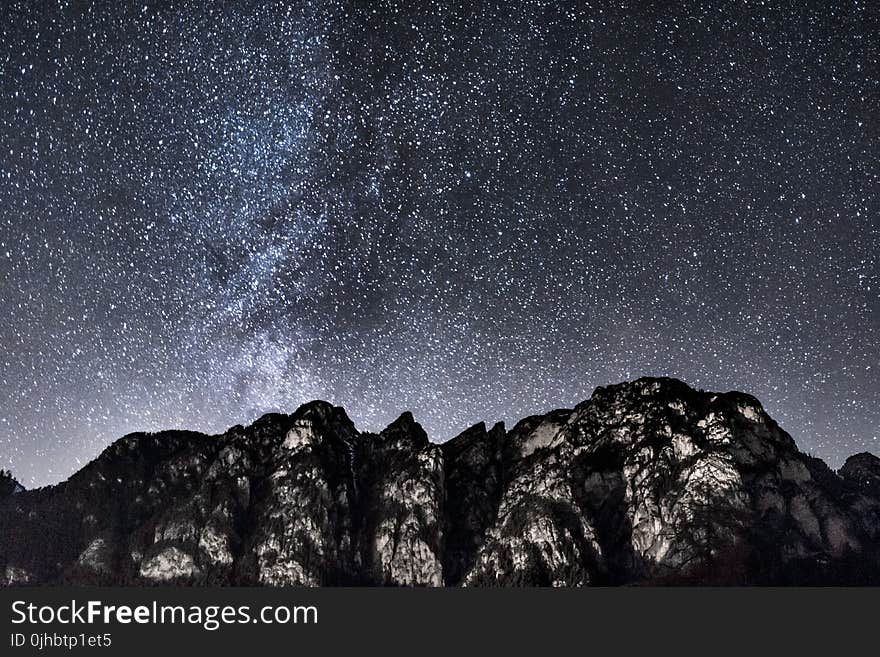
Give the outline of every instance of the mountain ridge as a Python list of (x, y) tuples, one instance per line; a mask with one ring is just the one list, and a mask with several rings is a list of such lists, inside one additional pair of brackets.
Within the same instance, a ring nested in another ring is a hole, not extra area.
[(863, 584), (880, 582), (880, 459), (868, 453), (851, 456), (838, 473), (801, 451), (751, 394), (700, 392), (675, 379), (649, 377), (596, 389), (591, 397), (572, 408), (526, 417), (511, 428), (479, 422), (445, 443), (433, 443), (408, 411), (379, 433), (359, 432), (343, 408), (321, 401), (306, 402), (290, 415), (271, 413), (213, 436), (184, 431), (128, 434), (115, 442), (62, 484), (0, 497), (0, 524), (14, 529), (0, 535), (0, 584), (361, 585), (443, 585), (740, 584)]

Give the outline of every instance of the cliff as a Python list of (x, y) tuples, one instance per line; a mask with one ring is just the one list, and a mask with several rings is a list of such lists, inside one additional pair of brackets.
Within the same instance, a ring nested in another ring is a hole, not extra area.
[(179, 431), (126, 435), (68, 480), (56, 486), (0, 496), (0, 583), (7, 585), (57, 583), (223, 585), (441, 585), (766, 584), (880, 584), (880, 459), (867, 453), (851, 457), (838, 475), (819, 460), (806, 455), (749, 394), (699, 392), (674, 379), (647, 379), (601, 388), (579, 406), (521, 420), (510, 430), (478, 424), (445, 444), (434, 444), (408, 412), (378, 434), (360, 433), (341, 408), (316, 400), (288, 415), (268, 414), (249, 427), (235, 426), (219, 437)]

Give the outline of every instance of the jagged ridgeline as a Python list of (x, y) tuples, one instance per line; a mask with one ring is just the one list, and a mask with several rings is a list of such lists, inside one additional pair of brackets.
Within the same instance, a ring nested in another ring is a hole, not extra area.
[(0, 581), (7, 585), (42, 583), (236, 585), (440, 585), (751, 584), (880, 584), (880, 459), (867, 453), (851, 457), (839, 473), (798, 450), (793, 440), (767, 415), (756, 398), (740, 393), (708, 394), (671, 379), (642, 379), (601, 389), (575, 408), (527, 418), (510, 430), (478, 424), (446, 444), (433, 444), (408, 412), (379, 434), (359, 433), (342, 409), (321, 401), (304, 405), (292, 415), (268, 414), (249, 427), (235, 426), (219, 437), (179, 431), (125, 436), (62, 485), (24, 492), (7, 473), (0, 480)]
[(24, 487), (20, 485), (9, 471), (0, 469), (0, 500), (1, 500), (10, 495), (24, 491)]

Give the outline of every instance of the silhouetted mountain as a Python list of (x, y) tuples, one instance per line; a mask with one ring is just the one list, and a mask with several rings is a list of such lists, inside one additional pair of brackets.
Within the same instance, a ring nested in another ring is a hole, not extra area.
[(880, 458), (868, 452), (864, 452), (849, 457), (839, 471), (841, 476), (864, 491), (875, 496), (880, 496)]
[(408, 412), (379, 434), (359, 433), (342, 409), (320, 401), (303, 405), (292, 415), (267, 414), (249, 427), (235, 426), (219, 437), (179, 431), (125, 436), (67, 481), (56, 486), (0, 496), (0, 577), (3, 583), (314, 585), (416, 585), (765, 584), (880, 584), (880, 459), (866, 453), (851, 457), (838, 475), (817, 459), (804, 455), (749, 394), (699, 392), (676, 380), (647, 378), (595, 390), (593, 397), (574, 408), (523, 419), (511, 430), (477, 424), (446, 444), (433, 444)]
[(17, 481), (16, 481), (11, 472), (4, 470), (0, 470), (0, 500), (17, 493), (23, 492), (26, 489)]

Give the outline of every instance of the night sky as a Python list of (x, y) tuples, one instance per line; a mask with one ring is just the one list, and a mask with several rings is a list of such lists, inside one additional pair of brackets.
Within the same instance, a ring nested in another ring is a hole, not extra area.
[(184, 428), (213, 432), (320, 397), (344, 406), (360, 429), (377, 430), (410, 409), (435, 441), (448, 439), (476, 421), (510, 421), (584, 400), (597, 386), (654, 374), (679, 377), (698, 388), (752, 392), (804, 449), (838, 466), (851, 452), (880, 450), (880, 9), (877, 2), (807, 2), (808, 8), (775, 10), (766, 3), (623, 3), (549, 2), (58, 2), (2, 0), (0, 27), (0, 462), (28, 486), (59, 482), (127, 431)]

